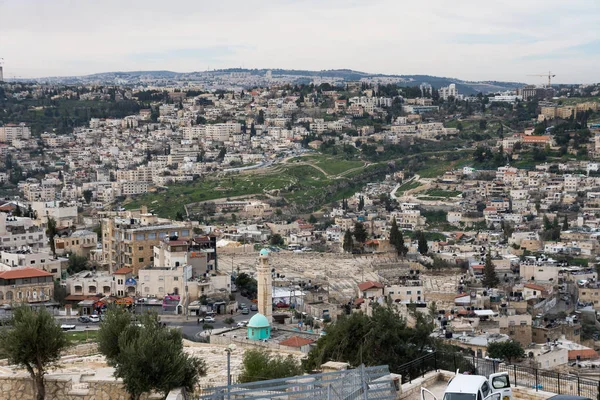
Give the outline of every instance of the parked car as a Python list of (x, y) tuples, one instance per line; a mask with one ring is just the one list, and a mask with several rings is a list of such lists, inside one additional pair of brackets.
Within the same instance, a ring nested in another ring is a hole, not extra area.
[(247, 326), (248, 322), (249, 321), (243, 320), (245, 321), (241, 321), (237, 323), (238, 328), (239, 327), (243, 327)]
[(257, 305), (253, 303), (252, 305), (251, 303), (250, 310), (253, 311), (258, 311), (258, 309)]
[(276, 307), (279, 308), (286, 308), (290, 307), (284, 302), (280, 302), (276, 304)]
[(249, 313), (249, 312), (248, 308), (244, 308), (241, 310), (241, 314), (246, 315), (250, 314)]
[(209, 323), (213, 323), (215, 322), (215, 318), (211, 316), (208, 316), (204, 318), (204, 322)]
[(73, 330), (76, 329), (76, 326), (71, 324), (63, 324), (60, 326), (63, 331), (69, 330)]
[(100, 316), (96, 315), (93, 315), (89, 316), (89, 321), (93, 323), (99, 323), (100, 321)]
[(82, 316), (78, 317), (78, 322), (84, 323), (88, 323), (90, 322), (90, 318), (87, 316)]

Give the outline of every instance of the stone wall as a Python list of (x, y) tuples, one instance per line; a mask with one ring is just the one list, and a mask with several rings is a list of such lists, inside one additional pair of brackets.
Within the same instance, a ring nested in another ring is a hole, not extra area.
[[(122, 383), (118, 381), (80, 381), (81, 376), (67, 376), (61, 375), (53, 376), (51, 375), (46, 377), (45, 381), (46, 393), (46, 400), (129, 400), (129, 396), (125, 390)], [(32, 380), (26, 376), (21, 375), (19, 376), (0, 376), (0, 398), (14, 400), (35, 400)], [(153, 395), (147, 396), (142, 396), (143, 400), (156, 399), (161, 399), (162, 396)]]

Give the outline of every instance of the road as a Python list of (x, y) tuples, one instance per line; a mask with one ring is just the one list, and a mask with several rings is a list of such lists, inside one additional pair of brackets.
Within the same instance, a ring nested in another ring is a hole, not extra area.
[[(163, 312), (162, 307), (155, 306), (151, 307), (144, 305), (136, 305), (136, 314), (141, 314), (147, 311), (149, 307), (158, 313), (161, 319), (167, 326), (181, 328), (182, 333), (186, 336), (191, 337), (195, 336), (202, 331), (203, 322), (198, 323), (198, 317), (190, 315), (187, 319), (185, 315), (176, 315), (172, 312)], [(244, 315), (239, 312), (232, 315), (215, 315), (215, 323), (209, 323), (216, 329), (224, 328), (228, 326), (223, 321), (230, 316), (234, 319), (236, 324), (242, 321), (247, 321), (258, 312), (250, 310), (249, 314)], [(75, 325), (75, 331), (98, 330), (100, 325), (99, 323), (82, 323), (77, 320), (78, 317), (65, 318), (61, 317), (58, 322), (61, 324)], [(243, 297), (237, 293), (236, 298), (239, 304), (245, 303), (248, 307), (252, 304), (248, 299)]]

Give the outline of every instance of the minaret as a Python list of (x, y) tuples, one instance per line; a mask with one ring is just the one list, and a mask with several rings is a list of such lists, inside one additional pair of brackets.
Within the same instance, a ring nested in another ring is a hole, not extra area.
[(272, 276), (269, 264), (269, 251), (265, 249), (260, 250), (259, 263), (257, 270), (258, 312), (266, 317), (270, 324), (272, 324)]

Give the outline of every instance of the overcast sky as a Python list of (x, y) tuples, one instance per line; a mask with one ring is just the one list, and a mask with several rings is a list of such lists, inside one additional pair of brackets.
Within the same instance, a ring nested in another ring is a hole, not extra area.
[(556, 83), (581, 83), (600, 82), (600, 0), (364, 0), (160, 0), (0, 0), (0, 58), (4, 58), (5, 77), (34, 77), (87, 74), (100, 72), (162, 69), (183, 72), (232, 67), (306, 69), (315, 70), (344, 68), (376, 73), (401, 74), (426, 74), (472, 80), (497, 80), (542, 83), (547, 79), (528, 76), (553, 70)]

